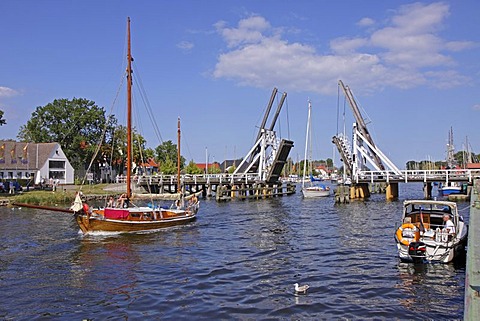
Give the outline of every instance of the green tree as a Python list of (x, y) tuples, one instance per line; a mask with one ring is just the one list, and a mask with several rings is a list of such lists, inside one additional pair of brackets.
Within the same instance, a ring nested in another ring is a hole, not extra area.
[[(119, 172), (123, 173), (126, 167), (127, 155), (127, 130), (126, 126), (120, 125), (115, 127), (113, 133), (108, 138), (105, 150), (105, 159), (111, 159), (112, 166)], [(147, 161), (147, 159), (154, 156), (154, 150), (146, 148), (146, 141), (144, 137), (137, 132), (135, 128), (132, 131), (132, 161), (138, 165)]]
[[(37, 143), (57, 142), (61, 145), (64, 152), (74, 168), (80, 169), (90, 162), (99, 143), (106, 123), (105, 110), (101, 107), (97, 106), (95, 102), (82, 98), (73, 98), (72, 100), (64, 99), (57, 99), (47, 105), (37, 107), (25, 125), (21, 126), (19, 134), (17, 136), (20, 140)], [(103, 157), (100, 153), (97, 157)]]
[(211, 174), (218, 174), (222, 173), (222, 170), (220, 168), (219, 163), (215, 162), (211, 164), (208, 167), (208, 173)]
[(201, 174), (204, 172), (199, 168), (198, 168), (196, 164), (192, 159), (185, 168), (185, 172), (188, 174)]
[(334, 167), (333, 162), (334, 161), (330, 158), (327, 158), (326, 160), (326, 164), (327, 168), (332, 169)]
[[(173, 144), (171, 140), (164, 142), (160, 145), (155, 148), (156, 156), (156, 160), (159, 162), (161, 170), (164, 174), (166, 174), (163, 168), (165, 168), (164, 164), (171, 161), (174, 165), (176, 173), (177, 163), (177, 145)], [(185, 159), (182, 155), (180, 158), (180, 169), (184, 169)]]
[(5, 123), (6, 125), (6, 121), (7, 120), (3, 119), (3, 114), (4, 114), (3, 110), (0, 110), (0, 126), (4, 125)]
[(167, 175), (173, 175), (177, 173), (177, 167), (175, 162), (169, 158), (167, 158), (167, 160), (163, 162), (159, 165), (159, 169), (162, 174)]

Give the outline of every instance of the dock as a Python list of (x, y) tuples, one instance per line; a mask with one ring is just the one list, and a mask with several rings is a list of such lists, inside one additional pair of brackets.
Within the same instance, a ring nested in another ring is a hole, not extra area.
[(471, 205), (470, 210), (468, 235), (467, 256), (465, 282), (465, 287), (464, 320), (469, 321), (480, 320), (480, 227), (480, 180), (478, 177), (474, 182), (473, 188), (471, 193), (470, 202)]

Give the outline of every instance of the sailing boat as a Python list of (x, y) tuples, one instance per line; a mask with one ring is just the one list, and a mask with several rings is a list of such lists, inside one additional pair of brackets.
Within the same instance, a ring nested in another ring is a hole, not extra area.
[[(311, 103), (312, 102), (308, 101), (308, 109), (307, 128), (306, 132), (305, 153), (303, 173), (302, 184), (302, 191), (304, 198), (323, 197), (330, 196), (330, 188), (326, 186), (322, 185), (314, 185), (314, 180), (312, 172), (312, 166), (311, 151), (308, 155), (308, 160), (307, 159), (307, 153), (311, 144), (312, 133), (311, 132)], [(307, 162), (308, 162), (309, 174), (309, 180), (307, 185), (305, 177), (307, 170)]]
[[(448, 141), (447, 146), (447, 155), (446, 159), (447, 169), (453, 169), (457, 168), (457, 162), (455, 158), (455, 150), (453, 142), (453, 129), (451, 126), (449, 133)], [(438, 191), (439, 191), (440, 196), (447, 196), (451, 194), (458, 194), (462, 192), (462, 186), (457, 182), (448, 181), (444, 183), (440, 183)]]
[[(83, 233), (96, 232), (139, 232), (155, 230), (167, 227), (186, 224), (195, 220), (197, 212), (199, 208), (199, 203), (195, 196), (188, 202), (190, 203), (186, 208), (184, 205), (184, 199), (177, 200), (175, 208), (165, 209), (161, 208), (139, 207), (134, 206), (131, 201), (132, 192), (131, 187), (132, 161), (131, 148), (132, 135), (131, 120), (132, 94), (131, 90), (132, 84), (132, 72), (131, 63), (133, 60), (131, 54), (130, 29), (130, 17), (127, 21), (128, 44), (127, 63), (127, 173), (126, 186), (127, 192), (120, 197), (116, 207), (109, 207), (97, 209), (90, 209), (87, 204), (82, 201), (82, 196), (81, 191), (77, 193), (74, 203), (71, 209), (75, 211), (75, 219)], [(180, 119), (178, 119), (178, 142), (177, 159), (180, 159)], [(177, 185), (178, 191), (181, 191), (180, 180), (179, 160), (178, 162)]]

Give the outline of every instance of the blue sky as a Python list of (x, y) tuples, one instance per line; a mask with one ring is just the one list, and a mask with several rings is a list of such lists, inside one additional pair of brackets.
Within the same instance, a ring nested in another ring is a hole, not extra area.
[[(428, 1), (421, 2), (372, 0), (366, 1), (113, 1), (21, 1), (5, 0), (0, 2), (0, 33), (2, 41), (0, 53), (0, 107), (8, 124), (0, 127), (0, 139), (16, 138), (20, 127), (26, 123), (37, 106), (43, 106), (59, 98), (88, 98), (109, 111), (115, 99), (124, 67), (126, 19), (130, 15), (132, 22), (132, 47), (136, 80), (140, 78), (155, 116), (162, 140), (176, 141), (176, 120), (179, 115), (182, 121), (182, 155), (199, 163), (205, 162), (207, 151), (210, 161), (243, 157), (251, 147), (273, 88), (288, 94), (276, 131), (279, 136), (294, 140), (295, 146), (290, 155), (294, 160), (303, 159), (308, 98), (313, 102), (314, 159), (333, 157), (331, 138), (344, 123), (337, 115), (338, 107), (343, 113), (343, 103), (338, 104), (337, 83), (340, 79), (351, 88), (368, 121), (368, 127), (377, 145), (401, 169), (408, 160), (445, 160), (448, 131), (453, 127), (455, 150), (462, 150), (467, 136), (474, 153), (480, 153), (479, 129), (480, 119), (480, 31), (478, 24), (480, 2), (472, 0), (444, 2)], [(146, 111), (139, 111), (137, 126), (152, 148), (162, 143), (151, 127)], [(345, 121), (348, 136), (351, 131), (353, 115), (347, 106)], [(121, 121), (125, 114), (114, 112)], [(119, 101), (125, 98), (122, 92)]]

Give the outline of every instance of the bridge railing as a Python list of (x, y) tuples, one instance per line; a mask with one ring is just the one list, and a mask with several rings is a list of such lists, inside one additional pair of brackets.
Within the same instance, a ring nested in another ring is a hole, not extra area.
[[(244, 182), (261, 181), (260, 176), (254, 173), (240, 174), (221, 173), (219, 174), (185, 174), (181, 175), (180, 180), (183, 182), (187, 181), (196, 184), (201, 184), (205, 183), (208, 184), (212, 182), (219, 183), (233, 183)], [(144, 176), (134, 177), (133, 181), (138, 184), (147, 184), (151, 185), (158, 184), (175, 184), (177, 181), (177, 175), (150, 175)]]
[(430, 181), (439, 181), (443, 182), (456, 181), (467, 181), (471, 183), (474, 177), (480, 177), (480, 170), (476, 169), (475, 170), (469, 169), (448, 169), (446, 170), (402, 170), (400, 175), (392, 171), (387, 170), (383, 171), (358, 171), (356, 175), (353, 176), (353, 181), (357, 183), (361, 181), (379, 182), (380, 181), (388, 182), (393, 181), (403, 181), (406, 183), (410, 181), (421, 181), (425, 182)]

